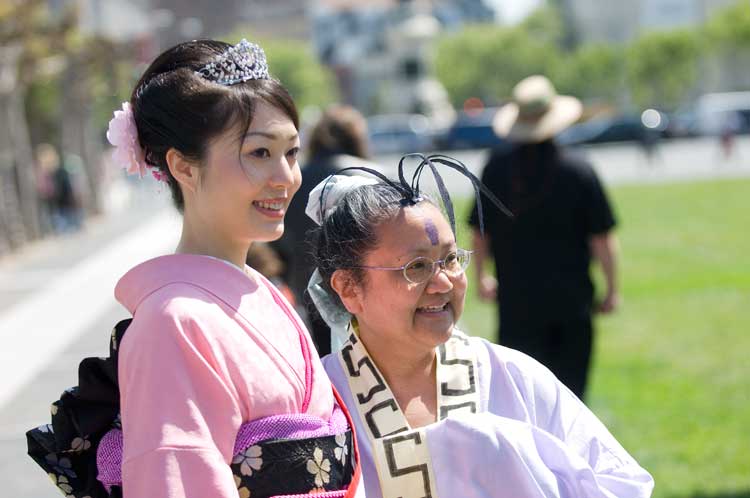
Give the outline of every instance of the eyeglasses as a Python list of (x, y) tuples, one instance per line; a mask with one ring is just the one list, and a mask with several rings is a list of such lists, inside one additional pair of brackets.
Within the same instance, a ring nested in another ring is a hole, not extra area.
[(457, 277), (464, 273), (470, 262), (472, 251), (462, 249), (458, 249), (447, 255), (444, 259), (436, 260), (421, 256), (412, 260), (405, 265), (400, 267), (357, 266), (351, 268), (356, 268), (378, 270), (402, 271), (405, 279), (412, 283), (419, 284), (427, 281), (434, 276), (438, 268), (444, 271), (450, 277)]

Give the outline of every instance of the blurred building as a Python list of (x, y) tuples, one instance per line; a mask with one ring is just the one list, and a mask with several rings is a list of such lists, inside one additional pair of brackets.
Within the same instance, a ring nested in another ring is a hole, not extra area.
[(660, 30), (695, 26), (704, 22), (718, 9), (734, 4), (737, 0), (632, 0), (625, 2), (618, 0), (557, 0), (566, 18), (571, 21), (578, 43), (602, 42), (627, 43), (644, 31)]
[(302, 0), (255, 0), (251, 2), (242, 1), (243, 6), (240, 11), (241, 24), (250, 27), (252, 37), (310, 40), (311, 34), (311, 25), (308, 15), (309, 2)]
[(265, 37), (303, 39), (310, 39), (310, 25), (307, 14), (307, 3), (302, 0), (222, 0), (219, 8), (213, 3), (200, 0), (49, 0), (51, 5), (77, 3), (81, 14), (81, 27), (84, 32), (99, 35), (117, 41), (134, 41), (141, 46), (144, 60), (148, 60), (164, 49), (182, 41), (203, 37), (221, 37), (240, 28), (247, 28), (247, 38), (261, 39)]
[(432, 47), (437, 36), (444, 30), (458, 27), (466, 23), (495, 22), (496, 12), (481, 0), (420, 0), (408, 1), (386, 0), (319, 0), (311, 8), (313, 42), (320, 59), (335, 72), (344, 99), (367, 114), (381, 113), (419, 113), (427, 115), (438, 126), (451, 120), (454, 115), (444, 88), (433, 76), (432, 61)]
[(151, 0), (152, 8), (156, 10), (170, 12), (173, 19), (171, 26), (163, 28), (161, 37), (164, 45), (171, 45), (189, 39), (200, 37), (221, 37), (241, 27), (248, 29), (247, 38), (260, 39), (265, 37), (282, 38), (309, 39), (310, 33), (307, 15), (307, 2), (300, 0), (222, 0), (219, 4), (202, 0)]
[(153, 21), (150, 15), (150, 0), (71, 0), (67, 2), (59, 0), (51, 0), (50, 4), (57, 8), (63, 9), (65, 4), (76, 3), (79, 11), (80, 29), (85, 35), (94, 35), (118, 41), (130, 41), (148, 35), (152, 30)]

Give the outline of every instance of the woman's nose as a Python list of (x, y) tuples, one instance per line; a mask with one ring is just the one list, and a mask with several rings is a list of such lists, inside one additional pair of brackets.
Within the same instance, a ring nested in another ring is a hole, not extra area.
[(453, 289), (453, 282), (445, 269), (444, 264), (437, 264), (433, 274), (428, 281), (427, 290), (428, 292), (441, 293), (447, 292)]
[(294, 184), (295, 180), (295, 169), (297, 165), (296, 161), (290, 162), (287, 157), (282, 157), (276, 166), (272, 180), (272, 184), (275, 186), (284, 187), (288, 187)]

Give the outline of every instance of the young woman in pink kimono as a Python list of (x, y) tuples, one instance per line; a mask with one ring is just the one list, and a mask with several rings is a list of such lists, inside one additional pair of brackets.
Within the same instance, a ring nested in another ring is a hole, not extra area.
[[(398, 182), (371, 171), (379, 179), (332, 175), (311, 192), (307, 212), (319, 226), (316, 251), (319, 266), (308, 288), (319, 310), (332, 328), (332, 336), (340, 339), (330, 355), (323, 359), (326, 370), (351, 411), (357, 431), (367, 496), (389, 498), (554, 498), (647, 498), (653, 489), (653, 478), (627, 453), (590, 410), (542, 365), (521, 353), (463, 333), (456, 326), (464, 308), (470, 253), (457, 245), (452, 204), (436, 167), (444, 164), (465, 173), (492, 200), (499, 203), (462, 164), (443, 156), (419, 157), (421, 161), (411, 182), (407, 182), (400, 166)], [(434, 172), (448, 218), (419, 188), (419, 178), (424, 167)]]
[(244, 262), (251, 243), (276, 239), (283, 234), (285, 209), (300, 185), (298, 117), (293, 101), (282, 85), (269, 76), (263, 50), (245, 40), (234, 46), (218, 41), (202, 40), (180, 44), (159, 56), (140, 79), (131, 97), (111, 122), (107, 138), (116, 146), (115, 156), (129, 171), (165, 182), (184, 217), (181, 239), (175, 253), (137, 265), (118, 281), (114, 295), (133, 315), (132, 322), (119, 324), (113, 332), (110, 359), (89, 359), (82, 364), (80, 385), (54, 404), (52, 424), (28, 433), (30, 453), (66, 495), (180, 498), (217, 498), (299, 496), (313, 492), (332, 497), (362, 496), (355, 443), (345, 408), (340, 404), (300, 318), (276, 288)]

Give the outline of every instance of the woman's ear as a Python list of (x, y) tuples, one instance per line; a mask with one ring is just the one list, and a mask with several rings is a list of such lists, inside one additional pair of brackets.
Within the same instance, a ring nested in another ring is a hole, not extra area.
[(175, 148), (170, 148), (166, 154), (166, 161), (171, 174), (183, 189), (195, 193), (198, 186), (200, 170), (196, 163), (186, 158)]
[(331, 285), (339, 297), (349, 313), (355, 315), (361, 312), (362, 308), (361, 290), (359, 286), (352, 277), (348, 270), (337, 269), (331, 276)]

